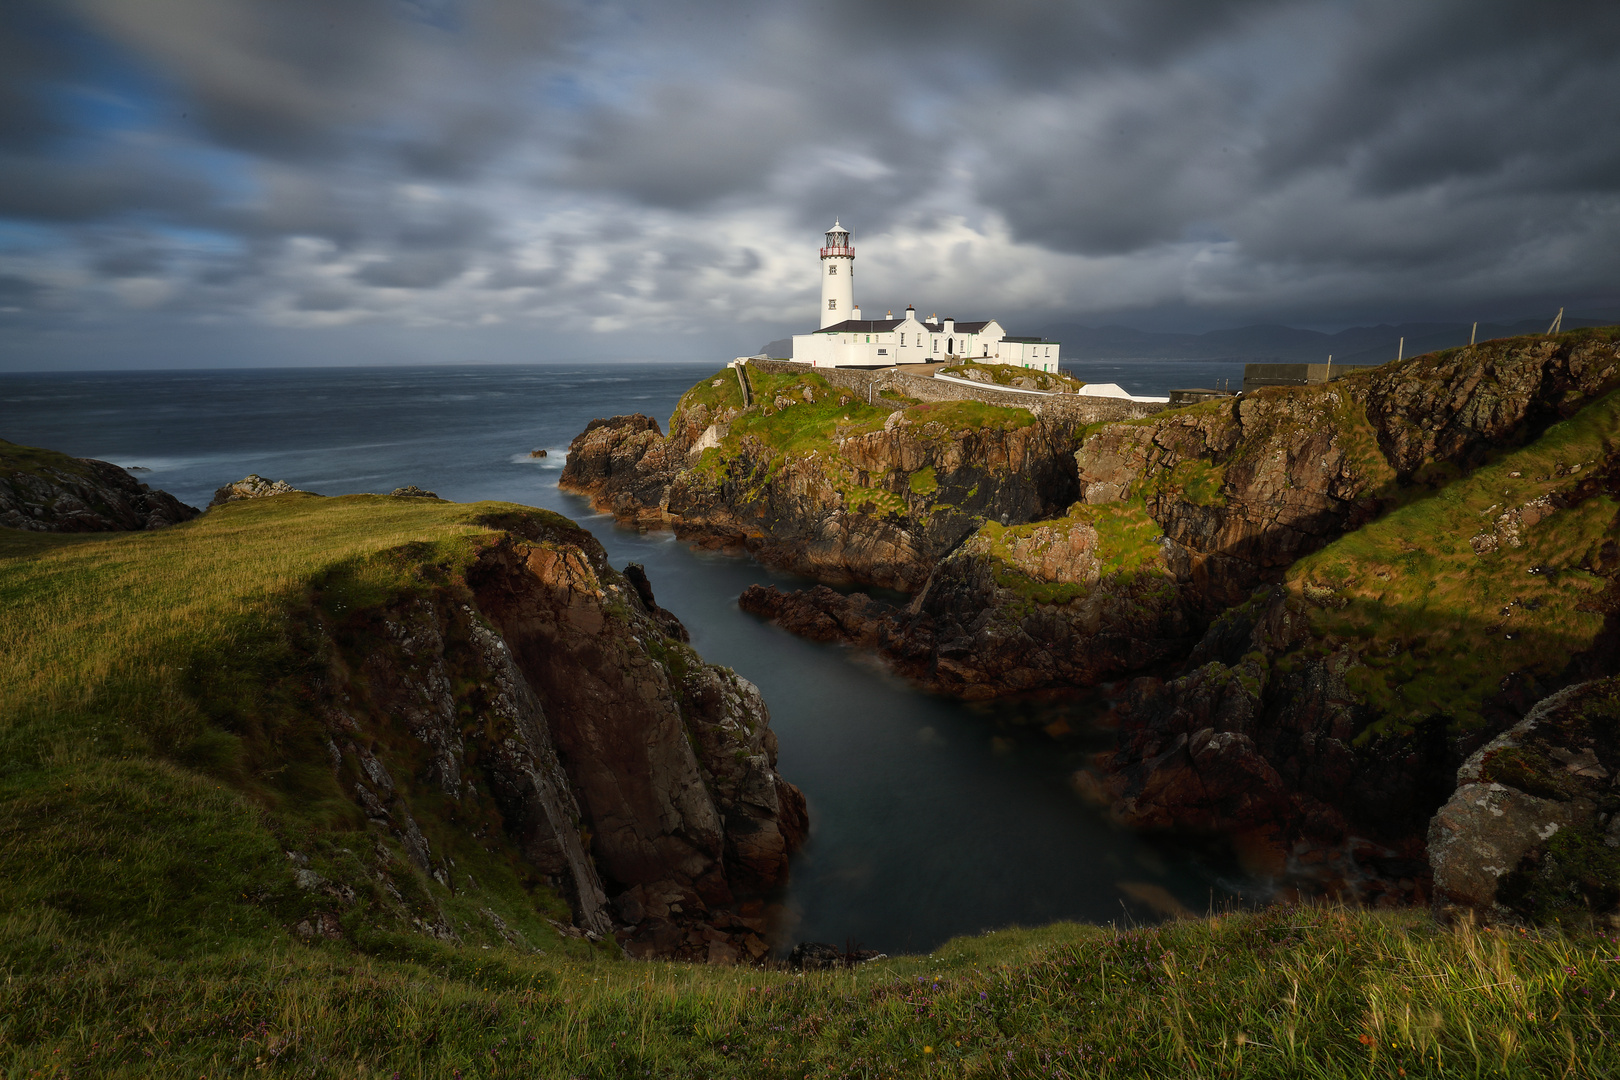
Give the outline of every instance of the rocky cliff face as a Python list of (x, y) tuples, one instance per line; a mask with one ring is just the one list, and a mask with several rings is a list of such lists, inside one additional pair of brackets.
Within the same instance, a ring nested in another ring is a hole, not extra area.
[(168, 493), (150, 488), (113, 464), (92, 459), (79, 459), (51, 451), (19, 446), (0, 439), (0, 526), (31, 531), (60, 532), (91, 532), (154, 529), (196, 518), (199, 510), (181, 503)]
[[(1140, 679), (1120, 711), (1119, 748), (1079, 783), (1127, 825), (1229, 834), (1277, 874), (1298, 873), (1339, 894), (1407, 901), (1428, 894), (1425, 824), (1451, 793), (1461, 759), (1551, 691), (1620, 668), (1620, 592), (1615, 537), (1620, 535), (1620, 334), (1613, 329), (1493, 342), (1392, 364), (1321, 387), (1277, 389), (1088, 429), (1075, 457), (1078, 501), (1062, 511), (986, 521), (938, 559), (903, 608), (822, 588), (793, 593), (751, 588), (742, 605), (803, 634), (877, 649), (901, 672), (964, 698), (1082, 684), (1182, 661), (1178, 677)], [(777, 535), (768, 516), (753, 547), (766, 550)], [(794, 457), (778, 454), (770, 476), (788, 475)], [(701, 471), (702, 449), (679, 477)]]
[[(1072, 454), (1077, 423), (1037, 420), (1025, 412), (970, 403), (912, 403), (895, 411), (866, 406), (808, 371), (801, 375), (753, 374), (756, 401), (747, 407), (727, 396), (689, 394), (675, 414), (667, 437), (649, 417), (635, 415), (594, 421), (572, 444), (560, 485), (591, 496), (594, 506), (628, 523), (671, 529), (682, 539), (710, 546), (743, 549), (769, 564), (831, 581), (858, 582), (909, 590), (921, 587), (934, 563), (986, 520), (1021, 522), (1061, 513), (1077, 492)], [(731, 372), (701, 390), (731, 392)]]
[(468, 832), (568, 898), (579, 931), (598, 937), (615, 933), (632, 954), (736, 961), (764, 955), (761, 897), (785, 881), (789, 854), (803, 841), (807, 824), (802, 794), (779, 776), (768, 712), (755, 687), (729, 670), (705, 663), (685, 644), (678, 620), (655, 604), (643, 574), (638, 584), (613, 570), (593, 537), (552, 514), (512, 512), (486, 522), (497, 531), (480, 546), (461, 583), (450, 579), (324, 626), (316, 651), (329, 658), (319, 709), (331, 767), (368, 822), (394, 836), (417, 868), (451, 890), (476, 889), (478, 884), (456, 866), (443, 837)]
[(1178, 578), (1194, 587), (1187, 595), (1208, 615), (1243, 600), (1256, 585), (1343, 532), (1359, 527), (1414, 486), (1434, 487), (1482, 463), (1495, 453), (1527, 442), (1620, 382), (1620, 364), (1614, 332), (1581, 332), (1556, 338), (1513, 339), (1439, 353), (1360, 373), (1323, 387), (1266, 389), (1230, 402), (1213, 402), (1109, 427), (1088, 438), (1077, 455), (1082, 498), (1091, 505), (1143, 498), (1146, 512), (1164, 531), (1167, 563)]
[(1620, 394), (1610, 394), (1528, 444), (1445, 486), (1440, 494), (1410, 503), (1290, 567), (1284, 580), (1215, 620), (1176, 679), (1140, 679), (1120, 714), (1119, 749), (1104, 765), (1103, 793), (1121, 820), (1138, 827), (1199, 829), (1250, 835), (1285, 858), (1333, 845), (1360, 849), (1360, 877), (1377, 880), (1372, 888), (1412, 896), (1421, 889), (1425, 823), (1453, 792), (1458, 762), (1552, 691), (1620, 669)]
[[(1197, 636), (1180, 600), (1182, 587), (1164, 566), (1157, 541), (1136, 543), (1126, 560), (1104, 559), (1097, 515), (1081, 506), (1066, 517), (1008, 527), (988, 523), (940, 562), (909, 605), (897, 608), (861, 594), (845, 595), (823, 587), (786, 593), (771, 587), (751, 587), (739, 598), (742, 608), (802, 635), (876, 650), (895, 670), (935, 690), (970, 700), (1063, 686), (1088, 686), (1185, 655)], [(1114, 523), (1105, 510), (1100, 524), (1106, 530)], [(1149, 537), (1158, 530), (1137, 528)]]
[[(1209, 621), (1310, 553), (1402, 502), (1440, 488), (1493, 455), (1523, 444), (1620, 381), (1615, 337), (1611, 332), (1585, 332), (1554, 338), (1517, 339), (1417, 358), (1320, 387), (1275, 389), (1090, 429), (1075, 456), (1081, 501), (1062, 516), (1006, 527), (991, 520), (937, 564), (914, 604), (902, 612), (874, 608), (848, 640), (877, 645), (898, 669), (948, 693), (981, 697), (1059, 686), (1083, 686), (1185, 657)], [(812, 624), (827, 598), (749, 596), (750, 608), (791, 625)], [(1546, 512), (1529, 504), (1505, 511), (1505, 531)]]

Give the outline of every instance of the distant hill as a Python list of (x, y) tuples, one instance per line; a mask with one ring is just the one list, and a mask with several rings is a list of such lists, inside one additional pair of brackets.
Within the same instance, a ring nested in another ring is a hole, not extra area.
[[(1406, 356), (1467, 344), (1472, 326), (1467, 323), (1413, 323), (1349, 328), (1332, 334), (1275, 324), (1263, 324), (1196, 334), (1144, 331), (1117, 325), (1090, 327), (1071, 322), (1044, 327), (1042, 335), (1062, 342), (1065, 359), (1145, 358), (1184, 359), (1225, 359), (1255, 362), (1321, 362), (1331, 354), (1337, 363), (1380, 363), (1395, 358), (1400, 339), (1404, 338)], [(1509, 324), (1480, 323), (1477, 341), (1545, 332), (1551, 319), (1528, 319)], [(1611, 325), (1620, 320), (1564, 317), (1563, 329)]]

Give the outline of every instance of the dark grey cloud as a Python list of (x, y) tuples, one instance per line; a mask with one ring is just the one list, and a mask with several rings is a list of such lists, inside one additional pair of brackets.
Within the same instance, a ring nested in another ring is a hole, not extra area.
[(995, 304), (1097, 319), (1164, 310), (1179, 319), (1322, 318), (1416, 307), (1614, 294), (1620, 239), (1620, 4), (1491, 0), (1087, 0), (1005, 0), (991, 8), (976, 0), (674, 0), (654, 5), (562, 0), (19, 0), (0, 11), (0, 219), (26, 223), (54, 239), (0, 259), (15, 306), (105, 318), (121, 304), (183, 317), (314, 325), (430, 319), (452, 324), (541, 318), (594, 328), (701, 328), (727, 310), (790, 324), (814, 297), (814, 237), (836, 215), (857, 231), (866, 281), (899, 302)]
[(11, 6), (9, 18), (0, 20), (0, 149), (36, 149), (63, 135), (68, 128), (45, 100), (49, 83), (68, 74), (74, 67), (72, 53), (53, 37), (51, 31), (60, 29), (60, 20), (47, 7), (27, 0), (18, 0)]
[(367, 264), (357, 275), (358, 279), (368, 284), (394, 288), (423, 289), (439, 285), (461, 274), (466, 268), (468, 259), (464, 254), (452, 251), (427, 251), (406, 253), (392, 256), (382, 261)]
[(1137, 69), (1157, 66), (1212, 38), (1241, 29), (1248, 20), (1288, 5), (1288, 0), (1090, 0), (1084, 3), (1061, 3), (1050, 0), (1000, 0), (991, 8), (977, 0), (837, 0), (810, 8), (819, 33), (833, 48), (862, 56), (894, 54), (904, 64), (947, 81), (991, 77), (999, 85), (1041, 87), (1073, 70)]
[(61, 158), (18, 154), (0, 155), (0, 216), (47, 222), (77, 222), (97, 219), (132, 210), (187, 214), (212, 195), (210, 184), (142, 156), (114, 153), (92, 164)]
[(455, 172), (489, 152), (502, 132), (509, 131), (499, 91), (503, 67), (544, 53), (565, 21), (559, 6), (542, 0), (497, 0), (454, 7), (455, 18), (432, 19), (422, 5), (387, 0), (204, 0), (78, 0), (89, 27), (107, 34), (152, 68), (212, 140), (225, 147), (280, 159), (309, 160), (347, 152), (357, 142), (397, 138), (402, 158), (435, 173)]
[[(1295, 32), (1281, 40), (1217, 41), (1208, 56), (1186, 56), (1174, 70), (1074, 75), (1069, 110), (1006, 94), (979, 103), (976, 118), (1005, 168), (985, 168), (974, 178), (981, 199), (1004, 212), (1020, 238), (1081, 254), (1114, 255), (1194, 238), (1230, 239), (1249, 257), (1281, 260), (1291, 274), (1359, 259), (1368, 270), (1397, 266), (1441, 268), (1459, 259), (1511, 258), (1528, 238), (1567, 234), (1592, 256), (1601, 212), (1579, 221), (1571, 196), (1612, 206), (1620, 191), (1620, 9), (1612, 5), (1436, 2), (1416, 5), (1377, 2), (1297, 8)], [(1273, 81), (1254, 71), (1270, 61), (1282, 73)], [(999, 127), (988, 122), (999, 107), (1011, 118)]]

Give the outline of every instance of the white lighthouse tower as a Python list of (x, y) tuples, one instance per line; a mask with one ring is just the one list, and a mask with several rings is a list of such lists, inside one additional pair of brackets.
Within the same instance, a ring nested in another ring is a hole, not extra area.
[(819, 250), (822, 268), (822, 285), (821, 328), (857, 317), (853, 299), (853, 267), (854, 253), (850, 243), (850, 233), (835, 220), (835, 224), (825, 235), (825, 245)]

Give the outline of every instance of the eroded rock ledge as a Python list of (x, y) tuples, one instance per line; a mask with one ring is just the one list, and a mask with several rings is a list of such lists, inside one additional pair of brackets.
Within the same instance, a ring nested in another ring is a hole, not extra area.
[(767, 709), (754, 686), (728, 669), (706, 663), (686, 645), (678, 619), (655, 604), (643, 574), (639, 587), (612, 569), (593, 537), (552, 514), (514, 512), (486, 522), (498, 531), (481, 547), (460, 585), (451, 579), (338, 623), (325, 621), (314, 650), (327, 658), (319, 711), (332, 769), (371, 825), (392, 834), (419, 869), (454, 891), (479, 888), (434, 842), (437, 830), (465, 830), (523, 863), (530, 875), (567, 896), (578, 930), (596, 938), (615, 934), (633, 956), (739, 961), (764, 956), (763, 898), (785, 881), (789, 854), (803, 842), (807, 826), (803, 795), (776, 772), (776, 744)]
[[(683, 540), (709, 547), (747, 551), (766, 564), (838, 583), (858, 583), (911, 590), (921, 587), (934, 563), (987, 519), (1021, 522), (1061, 513), (1077, 493), (1072, 453), (1078, 422), (1028, 419), (1018, 427), (992, 423), (972, 427), (930, 420), (927, 406), (894, 412), (875, 430), (855, 424), (833, 431), (820, 449), (786, 454), (755, 438), (730, 432), (741, 411), (699, 403), (678, 411), (667, 438), (653, 419), (640, 414), (593, 421), (572, 443), (559, 486), (589, 496), (594, 507), (625, 523), (672, 530)], [(821, 383), (755, 407), (794, 423), (793, 408), (836, 408), (841, 400), (858, 416), (860, 411), (846, 393)]]

